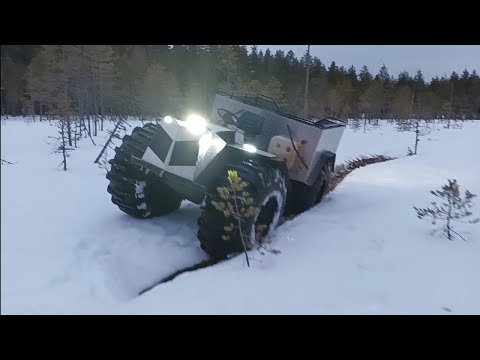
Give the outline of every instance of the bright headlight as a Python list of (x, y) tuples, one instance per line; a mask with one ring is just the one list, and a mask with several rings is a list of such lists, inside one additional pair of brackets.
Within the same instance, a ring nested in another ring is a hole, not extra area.
[(167, 123), (171, 123), (173, 122), (173, 118), (170, 116), (166, 116), (162, 119)]
[(244, 150), (248, 152), (254, 153), (258, 150), (257, 149), (254, 145), (248, 144), (244, 144), (243, 146)]
[(209, 131), (202, 135), (199, 140), (199, 158), (202, 159), (209, 150), (212, 150), (217, 153), (221, 151), (224, 147), (226, 144), (226, 142), (219, 138), (215, 138), (212, 136), (212, 132)]
[(203, 134), (206, 130), (206, 120), (202, 117), (198, 115), (194, 114), (187, 116), (185, 123), (185, 127), (192, 133), (198, 135)]
[(203, 158), (208, 150), (212, 143), (212, 134), (213, 133), (209, 132), (201, 136), (199, 143), (199, 158)]

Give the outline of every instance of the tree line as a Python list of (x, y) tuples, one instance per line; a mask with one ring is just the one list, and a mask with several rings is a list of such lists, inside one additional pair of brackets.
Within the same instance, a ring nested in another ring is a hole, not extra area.
[[(332, 117), (358, 119), (433, 119), (437, 118), (462, 119), (480, 119), (480, 79), (475, 70), (465, 70), (460, 74), (452, 72), (450, 76), (436, 77), (429, 81), (425, 80), (420, 69), (413, 75), (403, 71), (396, 77), (390, 75), (385, 64), (376, 75), (365, 66), (358, 70), (353, 66), (346, 68), (335, 63), (325, 64), (319, 58), (280, 50), (273, 53), (268, 49), (264, 52), (255, 46), (224, 45), (1, 45), (1, 115), (34, 115), (40, 118), (55, 116), (78, 120), (75, 126), (88, 128), (88, 133), (96, 133), (98, 126), (102, 127), (105, 116), (137, 116), (141, 118), (171, 114), (181, 116), (187, 111), (198, 111), (207, 115), (217, 89), (257, 92), (274, 97), (284, 111), (303, 115), (306, 66), (309, 65), (308, 117)], [(72, 126), (68, 120), (63, 126)]]

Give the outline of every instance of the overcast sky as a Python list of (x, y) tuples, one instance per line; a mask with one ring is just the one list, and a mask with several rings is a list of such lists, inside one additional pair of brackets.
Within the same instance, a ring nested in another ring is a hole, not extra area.
[[(411, 75), (415, 75), (417, 69), (421, 69), (426, 80), (430, 81), (432, 77), (437, 76), (450, 75), (453, 70), (461, 74), (465, 68), (470, 72), (475, 69), (478, 74), (480, 71), (480, 45), (311, 45), (311, 55), (317, 57), (328, 67), (334, 60), (338, 66), (349, 67), (353, 64), (358, 71), (365, 64), (371, 73), (376, 74), (384, 63), (390, 74), (396, 76), (403, 70), (408, 71)], [(264, 51), (269, 47), (273, 54), (278, 48), (286, 52), (292, 50), (297, 58), (301, 58), (307, 49), (307, 45), (256, 45)]]

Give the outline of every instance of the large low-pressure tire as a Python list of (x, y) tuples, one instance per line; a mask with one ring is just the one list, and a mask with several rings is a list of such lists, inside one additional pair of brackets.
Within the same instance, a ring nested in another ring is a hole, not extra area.
[[(286, 179), (282, 171), (268, 164), (260, 164), (249, 161), (238, 164), (233, 164), (225, 168), (217, 177), (215, 183), (211, 185), (207, 192), (205, 204), (198, 222), (199, 227), (197, 236), (200, 242), (202, 249), (214, 259), (225, 259), (230, 255), (238, 253), (244, 250), (244, 245), (241, 238), (237, 220), (232, 216), (226, 216), (212, 205), (212, 201), (222, 201), (217, 191), (217, 187), (226, 187), (230, 185), (227, 176), (228, 170), (237, 171), (239, 177), (249, 185), (243, 191), (248, 192), (253, 200), (254, 204), (260, 211), (257, 216), (246, 218), (242, 227), (242, 233), (244, 237), (247, 249), (251, 249), (275, 229), (282, 214), (286, 203), (287, 191)], [(225, 226), (235, 225), (233, 232), (225, 232)], [(228, 240), (222, 239), (223, 234), (230, 236)], [(258, 225), (263, 225), (261, 232), (257, 231)]]
[(321, 202), (326, 192), (331, 175), (332, 172), (330, 163), (327, 163), (322, 169), (319, 176), (314, 183), (310, 186), (298, 181), (291, 181), (291, 195), (288, 200), (286, 208), (286, 215), (289, 216), (299, 214), (310, 209)]
[(141, 166), (137, 166), (130, 161), (131, 156), (141, 157), (154, 135), (157, 129), (157, 125), (148, 122), (143, 128), (137, 127), (134, 129), (131, 136), (127, 135), (123, 138), (121, 146), (115, 149), (115, 156), (110, 162), (111, 168), (106, 177), (110, 182), (107, 189), (108, 193), (112, 194), (111, 201), (120, 208), (119, 209), (135, 218), (146, 218), (164, 215), (174, 211), (179, 208), (182, 200), (182, 196), (176, 192), (146, 169)]

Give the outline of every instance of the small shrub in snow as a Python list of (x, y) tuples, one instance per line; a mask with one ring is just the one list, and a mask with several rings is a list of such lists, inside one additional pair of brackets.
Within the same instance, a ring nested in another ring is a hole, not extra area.
[(414, 207), (417, 213), (417, 218), (422, 219), (431, 218), (432, 225), (436, 225), (438, 220), (446, 221), (445, 225), (440, 228), (449, 240), (453, 240), (455, 236), (453, 234), (457, 235), (465, 241), (467, 240), (452, 228), (452, 222), (472, 223), (471, 224), (479, 222), (480, 218), (469, 220), (463, 220), (473, 215), (470, 209), (474, 206), (472, 200), (476, 195), (466, 190), (464, 198), (461, 196), (459, 186), (456, 180), (448, 180), (448, 184), (444, 185), (441, 190), (434, 191), (430, 191), (432, 195), (441, 199), (442, 203), (432, 202), (433, 209), (431, 208), (420, 208)]
[(14, 165), (15, 163), (10, 162), (3, 159), (1, 159), (1, 164), (3, 165), (5, 164), (10, 165)]
[[(248, 239), (245, 239), (242, 227), (242, 223), (250, 218), (254, 218), (259, 214), (260, 210), (255, 204), (253, 199), (248, 192), (243, 190), (249, 185), (239, 177), (237, 171), (229, 170), (227, 177), (230, 185), (223, 187), (217, 187), (217, 191), (222, 201), (212, 201), (212, 205), (219, 211), (223, 213), (226, 218), (233, 216), (234, 221), (224, 227), (225, 234), (221, 236), (224, 241), (229, 241), (231, 236), (234, 232), (238, 231), (242, 242), (246, 259), (247, 265), (250, 266), (247, 250), (249, 248)], [(262, 235), (268, 226), (260, 224), (256, 228), (256, 239), (258, 243), (262, 243)]]
[(63, 170), (67, 172), (67, 160), (70, 156), (70, 152), (74, 150), (71, 144), (69, 146), (68, 133), (69, 120), (62, 117), (56, 123), (58, 130), (58, 136), (49, 136), (50, 139), (53, 139), (55, 146), (53, 153), (62, 155), (62, 161), (59, 165), (63, 166)]
[(223, 201), (212, 201), (212, 205), (214, 205), (217, 210), (223, 212), (225, 217), (233, 216), (237, 224), (231, 223), (224, 227), (225, 233), (221, 238), (227, 242), (230, 238), (230, 234), (235, 231), (239, 231), (243, 245), (247, 263), (249, 267), (249, 259), (247, 251), (248, 246), (242, 232), (242, 222), (249, 218), (258, 215), (259, 209), (253, 205), (254, 203), (248, 192), (242, 190), (249, 185), (239, 177), (237, 171), (228, 170), (229, 187), (217, 187), (217, 191), (220, 197)]
[(417, 155), (418, 147), (418, 145), (420, 141), (420, 136), (424, 136), (430, 133), (431, 129), (428, 123), (426, 121), (424, 125), (421, 124), (421, 120), (416, 119), (413, 123), (409, 121), (408, 126), (405, 130), (401, 130), (401, 128), (396, 128), (400, 130), (398, 131), (411, 131), (411, 129), (414, 129), (415, 137), (415, 141), (413, 150), (409, 147), (408, 146), (407, 156)]

